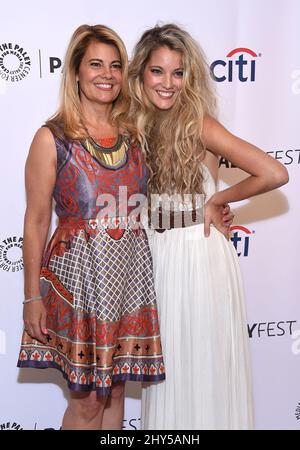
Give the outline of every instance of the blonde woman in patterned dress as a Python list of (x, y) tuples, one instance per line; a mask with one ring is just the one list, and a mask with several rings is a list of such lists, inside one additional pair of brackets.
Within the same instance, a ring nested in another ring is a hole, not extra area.
[[(248, 429), (253, 428), (250, 360), (242, 283), (236, 252), (231, 242), (225, 239), (221, 213), (223, 204), (242, 200), (278, 187), (289, 181), (285, 167), (261, 150), (230, 133), (214, 117), (214, 99), (209, 83), (209, 77), (204, 58), (198, 46), (188, 33), (171, 23), (161, 27), (157, 26), (145, 32), (136, 46), (129, 70), (132, 101), (132, 118), (137, 127), (137, 135), (144, 148), (150, 173), (148, 190), (151, 201), (151, 225), (155, 230), (150, 235), (163, 351), (166, 370), (166, 381), (144, 385), (142, 400), (142, 428), (147, 429)], [(206, 149), (229, 160), (249, 174), (243, 181), (223, 191), (216, 192), (214, 180), (206, 164)]]
[[(164, 369), (162, 357), (152, 270), (151, 256), (145, 231), (139, 227), (139, 212), (129, 200), (136, 197), (140, 200), (146, 193), (147, 173), (140, 150), (125, 132), (126, 124), (124, 120), (129, 104), (127, 77), (128, 62), (124, 44), (114, 31), (102, 25), (93, 26), (83, 25), (74, 32), (67, 51), (61, 89), (61, 100), (58, 112), (35, 134), (26, 164), (27, 205), (24, 228), (25, 299), (24, 304), (24, 331), (18, 365), (22, 368), (55, 368), (61, 371), (70, 389), (69, 403), (63, 419), (62, 429), (121, 429), (124, 409), (124, 384), (126, 380), (145, 381), (164, 379)], [(45, 249), (50, 222), (53, 197), (56, 203), (56, 212), (59, 219), (57, 228)]]

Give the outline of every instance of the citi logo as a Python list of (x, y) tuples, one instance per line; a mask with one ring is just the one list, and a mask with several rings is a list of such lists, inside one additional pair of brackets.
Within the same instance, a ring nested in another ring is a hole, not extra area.
[(237, 252), (238, 257), (242, 256), (247, 257), (249, 254), (249, 248), (250, 236), (254, 234), (256, 232), (252, 231), (251, 231), (247, 228), (243, 226), (233, 226), (229, 228), (232, 233), (231, 240), (233, 243)]
[(212, 77), (214, 81), (221, 82), (227, 81), (230, 82), (237, 79), (241, 82), (248, 82), (246, 81), (254, 82), (256, 75), (256, 58), (262, 55), (260, 55), (248, 48), (244, 48), (240, 47), (232, 50), (226, 56), (227, 60), (222, 60), (220, 59), (213, 62), (210, 67)]

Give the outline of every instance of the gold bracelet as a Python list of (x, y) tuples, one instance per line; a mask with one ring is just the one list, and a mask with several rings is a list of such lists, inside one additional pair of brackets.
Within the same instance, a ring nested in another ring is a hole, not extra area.
[(33, 301), (40, 300), (44, 297), (41, 296), (35, 296), (24, 300), (23, 303), (24, 304), (28, 303)]

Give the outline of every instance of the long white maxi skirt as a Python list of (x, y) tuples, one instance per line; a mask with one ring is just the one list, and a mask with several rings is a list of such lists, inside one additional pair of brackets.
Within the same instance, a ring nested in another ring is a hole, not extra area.
[(219, 231), (212, 227), (210, 237), (204, 237), (204, 224), (199, 224), (191, 227), (168, 230), (162, 233), (152, 232), (149, 237), (153, 258), (155, 282), (159, 312), (161, 337), (166, 368), (166, 381), (143, 385), (142, 394), (142, 428), (158, 430), (244, 429), (253, 428), (249, 344), (242, 283), (238, 259), (234, 246)]

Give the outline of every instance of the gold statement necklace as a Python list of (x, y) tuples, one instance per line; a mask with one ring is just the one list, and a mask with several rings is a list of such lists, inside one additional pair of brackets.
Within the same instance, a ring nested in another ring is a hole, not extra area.
[(123, 135), (119, 134), (117, 140), (115, 144), (111, 146), (107, 145), (103, 145), (100, 143), (108, 143), (113, 139), (107, 138), (100, 139), (96, 141), (88, 132), (86, 129), (88, 136), (82, 143), (86, 150), (102, 164), (108, 167), (112, 167), (114, 168), (124, 163), (126, 157), (126, 153), (128, 149), (128, 143), (126, 139)]

